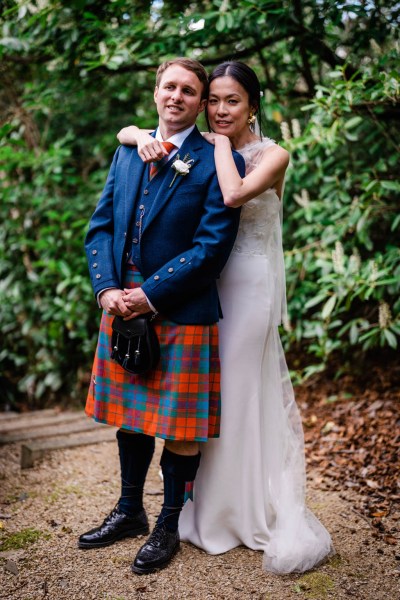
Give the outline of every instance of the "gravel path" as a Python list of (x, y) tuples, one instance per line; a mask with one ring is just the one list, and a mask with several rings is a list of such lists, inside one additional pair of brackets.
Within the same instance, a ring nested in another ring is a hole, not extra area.
[[(395, 600), (400, 599), (398, 550), (379, 539), (362, 516), (355, 513), (347, 499), (335, 492), (320, 491), (312, 484), (313, 472), (309, 473), (310, 478), (308, 503), (332, 534), (337, 553), (328, 563), (305, 575), (277, 576), (264, 573), (261, 568), (262, 554), (242, 547), (218, 556), (210, 556), (188, 544), (182, 544), (181, 550), (168, 568), (154, 575), (136, 576), (131, 573), (130, 565), (143, 539), (126, 540), (107, 548), (85, 551), (79, 550), (76, 544), (78, 535), (95, 525), (112, 509), (119, 492), (119, 471), (116, 442), (111, 442), (73, 449), (55, 451), (32, 469), (21, 471), (19, 467), (20, 451), (17, 444), (0, 448), (0, 537), (3, 541), (3, 550), (0, 554), (0, 599), (15, 600), (124, 600), (138, 599), (177, 600), (185, 599), (214, 600), (292, 600), (324, 599)], [(161, 445), (157, 443), (157, 457), (153, 460), (146, 488), (145, 504), (152, 526), (159, 511), (162, 499), (162, 485), (158, 475), (158, 461)], [(19, 549), (4, 549), (10, 535), (32, 528), (32, 542)]]

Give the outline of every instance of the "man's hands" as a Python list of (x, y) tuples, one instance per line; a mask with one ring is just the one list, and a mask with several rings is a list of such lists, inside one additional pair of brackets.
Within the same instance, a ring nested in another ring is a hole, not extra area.
[(150, 308), (148, 303), (147, 298), (141, 288), (128, 289), (126, 287), (123, 291), (122, 299), (126, 307), (131, 311), (131, 315), (124, 320), (129, 320), (143, 314), (150, 312)]
[(124, 317), (124, 320), (129, 320), (146, 313), (150, 312), (150, 308), (145, 295), (141, 288), (129, 289), (120, 290), (116, 288), (112, 288), (101, 293), (99, 300), (101, 306), (107, 313)]

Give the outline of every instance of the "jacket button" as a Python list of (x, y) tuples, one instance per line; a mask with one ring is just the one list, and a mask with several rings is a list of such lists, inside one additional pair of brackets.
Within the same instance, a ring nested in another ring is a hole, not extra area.
[(96, 255), (97, 254), (97, 250), (93, 249), (95, 250), (92, 250), (92, 255)]
[(139, 207), (140, 210), (143, 210), (145, 207), (142, 203)]
[(101, 277), (100, 273), (99, 275), (98, 273), (96, 276), (96, 279), (100, 279)]
[(168, 267), (168, 272), (171, 273), (175, 270), (171, 267), (169, 269)]
[(124, 237), (126, 237), (127, 233), (125, 231), (124, 233)]
[(92, 267), (93, 265), (93, 268), (97, 268), (98, 264), (99, 263), (94, 262), (96, 263), (93, 263)]
[(161, 278), (157, 275), (155, 275), (154, 278), (154, 280), (158, 280)]
[(137, 238), (133, 238), (132, 241), (135, 245), (136, 244), (138, 243), (138, 239)]
[(149, 193), (149, 192), (146, 188), (143, 193), (145, 194), (143, 195), (148, 195)]
[(187, 260), (186, 259), (182, 257), (181, 259), (180, 257), (180, 262), (183, 263)]

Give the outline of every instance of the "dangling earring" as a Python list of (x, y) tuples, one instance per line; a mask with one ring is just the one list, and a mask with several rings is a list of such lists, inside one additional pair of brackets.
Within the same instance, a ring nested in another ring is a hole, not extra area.
[(256, 120), (256, 116), (253, 113), (253, 111), (250, 111), (249, 117), (247, 121), (247, 122), (249, 125), (253, 125), (254, 124)]

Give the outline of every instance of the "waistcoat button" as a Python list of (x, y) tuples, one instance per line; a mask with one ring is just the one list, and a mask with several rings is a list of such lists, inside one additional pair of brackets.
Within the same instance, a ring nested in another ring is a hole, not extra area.
[(96, 279), (100, 279), (101, 277), (100, 273), (99, 275), (98, 273), (96, 276)]
[(98, 264), (99, 263), (94, 262), (96, 263), (93, 263), (92, 267), (93, 265), (93, 268), (97, 268)]
[(138, 239), (137, 238), (133, 238), (132, 242), (135, 244), (139, 243), (138, 242)]
[(148, 195), (149, 193), (149, 192), (146, 188), (143, 193), (145, 194), (143, 195)]
[(160, 277), (157, 275), (155, 275), (154, 278), (154, 280), (159, 280)]
[(187, 260), (186, 259), (182, 257), (181, 259), (180, 257), (180, 262), (183, 263)]
[(172, 273), (174, 270), (171, 266), (169, 269), (168, 267), (168, 272)]
[(97, 250), (92, 250), (92, 255), (96, 255), (97, 254)]

